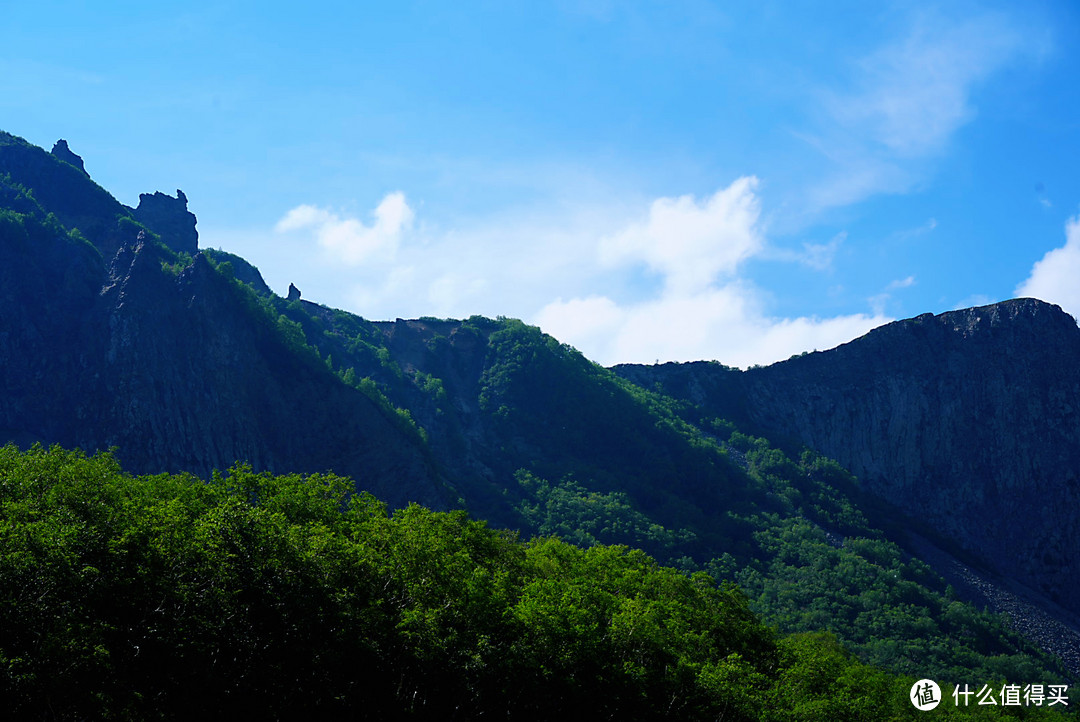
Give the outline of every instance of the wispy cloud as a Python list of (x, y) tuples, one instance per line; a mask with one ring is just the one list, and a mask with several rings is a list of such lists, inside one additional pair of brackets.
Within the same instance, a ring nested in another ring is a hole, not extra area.
[(891, 282), (887, 285), (887, 290), (891, 291), (910, 287), (916, 284), (915, 276), (910, 275), (902, 279), (898, 279)]
[(767, 248), (762, 252), (761, 257), (770, 260), (798, 263), (808, 268), (818, 271), (826, 271), (832, 268), (834, 259), (840, 248), (847, 238), (847, 231), (842, 231), (825, 243), (802, 242), (802, 250), (797, 250), (778, 248)]
[(924, 235), (933, 231), (937, 228), (939, 222), (934, 218), (929, 218), (927, 222), (917, 227), (904, 230), (897, 232), (896, 237), (901, 238), (911, 238)]
[(897, 42), (884, 47), (859, 61), (855, 92), (832, 97), (829, 107), (838, 122), (901, 157), (922, 156), (939, 151), (957, 129), (972, 119), (976, 113), (971, 97), (974, 86), (1009, 61), (1021, 47), (1022, 38), (1004, 15), (989, 13), (955, 23), (935, 14), (916, 17), (908, 34)]
[(893, 298), (893, 292), (911, 287), (916, 284), (916, 279), (912, 274), (904, 278), (891, 281), (882, 292), (868, 298), (867, 301), (876, 316), (884, 316), (886, 313), (886, 307)]
[(853, 63), (848, 86), (823, 89), (819, 95), (821, 114), (815, 128), (802, 136), (828, 159), (832, 168), (808, 194), (812, 207), (818, 209), (852, 204), (875, 194), (905, 192), (920, 183), (927, 171), (925, 164), (944, 152), (959, 129), (976, 117), (978, 112), (974, 97), (981, 83), (1023, 55), (1037, 51), (1037, 43), (1025, 35), (1013, 18), (1002, 13), (988, 12), (956, 19), (939, 12), (926, 11), (911, 16), (906, 33)]

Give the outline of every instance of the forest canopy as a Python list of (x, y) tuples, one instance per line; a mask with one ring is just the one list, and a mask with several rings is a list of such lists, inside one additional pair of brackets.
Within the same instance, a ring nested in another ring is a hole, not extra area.
[[(391, 514), (383, 504), (338, 475), (273, 476), (240, 464), (207, 482), (188, 475), (127, 475), (110, 455), (36, 447), (24, 452), (9, 444), (0, 451), (0, 702), (17, 717), (135, 719), (246, 717), (259, 718), (480, 718), (550, 719), (570, 711), (589, 719), (891, 719), (919, 714), (906, 700), (913, 681), (858, 663), (828, 634), (779, 636), (752, 613), (738, 588), (661, 566), (644, 553), (621, 546), (576, 547), (553, 538), (520, 539), (456, 512), (436, 513), (414, 505)], [(1016, 715), (1049, 714), (1047, 709), (1015, 708)]]

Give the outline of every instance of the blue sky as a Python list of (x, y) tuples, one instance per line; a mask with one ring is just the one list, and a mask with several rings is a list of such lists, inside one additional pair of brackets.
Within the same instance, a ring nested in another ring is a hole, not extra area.
[(184, 3), (18, 3), (0, 22), (0, 127), (46, 148), (65, 137), (98, 182), (131, 206), (142, 192), (184, 190), (199, 220), (200, 244), (239, 253), (257, 266), (278, 294), (295, 282), (306, 298), (372, 318), (508, 315), (534, 323), (603, 364), (711, 358), (740, 367), (834, 346), (892, 319), (1034, 294), (1080, 315), (1080, 57), (1080, 19), (1069, 2), (830, 3), (788, 2), (656, 2), (256, 3), (195, 1)]

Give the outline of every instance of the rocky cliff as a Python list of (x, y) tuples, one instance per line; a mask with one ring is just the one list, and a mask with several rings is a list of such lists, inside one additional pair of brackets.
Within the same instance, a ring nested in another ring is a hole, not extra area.
[(863, 486), (914, 519), (925, 521), (980, 559), (989, 568), (1028, 585), (1074, 611), (1080, 611), (1080, 587), (1072, 577), (1080, 568), (1080, 515), (1073, 513), (1080, 499), (1080, 332), (1074, 319), (1059, 308), (1033, 299), (1017, 299), (997, 304), (894, 322), (841, 347), (742, 372), (708, 363), (617, 367), (620, 374), (645, 385), (659, 384), (667, 392), (693, 402), (711, 414), (735, 420), (758, 434), (804, 444), (838, 460), (860, 477)]
[[(297, 348), (257, 297), (266, 288), (259, 277), (252, 290), (233, 276), (239, 270), (244, 277), (258, 273), (246, 264), (217, 269), (202, 253), (189, 262), (131, 218), (130, 212), (72, 165), (8, 135), (0, 140), (0, 196), (12, 201), (0, 213), (0, 437), (0, 442), (60, 444), (89, 450), (118, 447), (117, 457), (133, 472), (189, 471), (206, 476), (239, 460), (276, 473), (333, 471), (354, 477), (360, 485), (396, 507), (414, 500), (438, 508), (447, 506), (447, 489), (417, 440), (403, 431), (395, 416), (359, 390), (347, 386), (309, 349)], [(94, 238), (67, 229), (61, 221), (84, 219)]]
[[(98, 248), (106, 259), (112, 258), (122, 245), (135, 241), (140, 230), (149, 231), (175, 251), (192, 255), (198, 252), (196, 217), (187, 210), (187, 197), (178, 189), (176, 199), (160, 192), (141, 194), (139, 206), (133, 209), (122, 204), (92, 180), (85, 170), (82, 158), (73, 152), (65, 139), (58, 140), (50, 154), (15, 136), (0, 131), (0, 201), (5, 200), (4, 195), (14, 196), (19, 189), (30, 191), (31, 205), (54, 215), (65, 228), (75, 229)], [(11, 203), (1, 203), (0, 207), (12, 208)]]
[(197, 219), (188, 209), (188, 198), (179, 188), (175, 198), (160, 192), (152, 194), (140, 194), (140, 202), (133, 214), (136, 219), (159, 234), (162, 241), (175, 251), (192, 255), (198, 252), (198, 234), (196, 228)]
[(57, 158), (77, 168), (89, 177), (85, 169), (84, 163), (82, 158), (71, 150), (66, 140), (60, 138), (54, 145), (51, 152)]

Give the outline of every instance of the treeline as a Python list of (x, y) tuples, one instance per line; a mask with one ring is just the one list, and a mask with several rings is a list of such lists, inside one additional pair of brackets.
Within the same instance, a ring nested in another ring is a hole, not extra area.
[[(894, 676), (857, 662), (826, 634), (779, 637), (750, 612), (743, 594), (702, 574), (686, 576), (626, 547), (594, 546), (586, 551), (549, 537), (524, 542), (457, 513), (436, 513), (414, 506), (391, 514), (370, 495), (353, 493), (351, 480), (331, 475), (274, 477), (239, 465), (208, 483), (186, 475), (129, 476), (107, 455), (36, 447), (24, 453), (9, 445), (0, 451), (0, 706), (15, 719), (356, 718), (383, 719), (551, 719), (568, 712), (589, 719), (899, 719), (919, 714), (906, 698), (913, 679)], [(1012, 713), (1047, 714), (1047, 710), (1014, 708)]]

